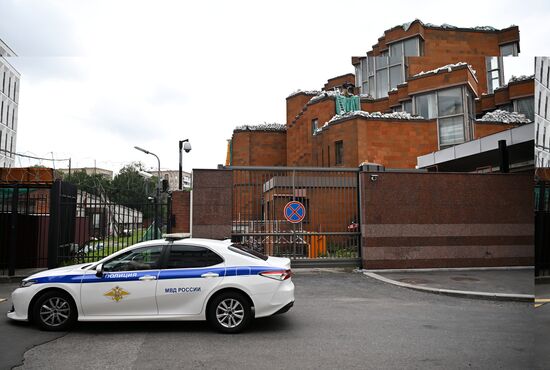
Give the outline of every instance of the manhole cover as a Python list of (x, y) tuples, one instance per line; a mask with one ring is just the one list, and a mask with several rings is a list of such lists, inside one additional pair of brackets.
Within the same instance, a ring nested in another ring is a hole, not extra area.
[(426, 284), (430, 282), (431, 281), (423, 279), (417, 278), (401, 278), (403, 279), (398, 279), (398, 281), (409, 284)]
[(479, 279), (471, 277), (452, 277), (451, 279), (455, 281), (480, 281)]

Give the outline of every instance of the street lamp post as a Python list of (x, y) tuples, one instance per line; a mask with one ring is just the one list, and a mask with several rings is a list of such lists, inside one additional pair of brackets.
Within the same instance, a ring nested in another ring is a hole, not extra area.
[(191, 151), (191, 145), (188, 138), (184, 140), (180, 140), (179, 143), (179, 190), (182, 190), (183, 186), (182, 175), (182, 150), (185, 150), (187, 153)]
[(152, 155), (157, 158), (158, 166), (158, 177), (156, 193), (155, 203), (154, 230), (154, 238), (159, 240), (160, 236), (158, 233), (159, 217), (159, 206), (160, 198), (161, 184), (160, 161), (159, 157), (155, 154), (147, 150), (137, 146), (134, 146), (134, 148), (146, 154)]

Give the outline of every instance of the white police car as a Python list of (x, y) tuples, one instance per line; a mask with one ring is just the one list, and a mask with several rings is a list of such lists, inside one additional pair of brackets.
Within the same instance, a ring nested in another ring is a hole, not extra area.
[(65, 330), (76, 321), (198, 320), (207, 320), (219, 331), (231, 333), (239, 332), (247, 326), (252, 319), (287, 312), (294, 304), (294, 285), (291, 278), (290, 260), (286, 258), (268, 257), (239, 245), (226, 242), (203, 239), (187, 239), (169, 236), (165, 239), (140, 243), (124, 249), (97, 262), (53, 269), (38, 273), (23, 280), (20, 287), (12, 293), (13, 306), (7, 316), (13, 320), (32, 321), (44, 330)]

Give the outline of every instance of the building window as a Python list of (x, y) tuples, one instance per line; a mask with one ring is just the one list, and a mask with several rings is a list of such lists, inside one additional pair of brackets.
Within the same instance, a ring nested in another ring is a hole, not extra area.
[(423, 117), (427, 119), (437, 118), (437, 111), (435, 93), (430, 93), (428, 94), (424, 94), (415, 96), (415, 114)]
[(411, 114), (413, 113), (412, 106), (412, 100), (407, 100), (409, 101), (404, 101), (402, 104), (402, 109), (403, 111), (408, 113)]
[(497, 106), (497, 109), (502, 110), (509, 112), (513, 112), (514, 111), (514, 107), (512, 103), (508, 104), (502, 105), (501, 106)]
[(361, 75), (362, 94), (368, 93), (375, 98), (380, 98), (388, 96), (388, 91), (395, 88), (405, 81), (405, 72), (406, 68), (405, 61), (405, 57), (410, 56), (419, 56), (421, 53), (421, 43), (420, 38), (416, 37), (397, 42), (390, 44), (387, 52), (382, 53), (377, 57), (370, 56), (361, 60), (361, 66), (355, 70), (360, 71)]
[(514, 105), (514, 111), (524, 114), (526, 117), (532, 121), (534, 121), (534, 98), (532, 97), (527, 97), (529, 98), (524, 98), (515, 100), (513, 101)]
[(439, 128), (439, 140), (440, 146), (455, 145), (463, 142), (466, 140), (465, 129), (465, 114), (463, 93), (463, 89), (459, 87), (437, 91), (438, 120)]
[(500, 48), (500, 55), (503, 56), (518, 56), (518, 52), (517, 43), (508, 43), (510, 44), (501, 45)]
[(431, 93), (414, 96), (414, 113), (428, 119), (437, 118), (438, 123), (439, 145), (441, 147), (458, 144), (468, 140), (473, 137), (473, 129), (471, 123), (475, 114), (472, 94), (462, 87), (455, 87)]
[(540, 117), (541, 113), (540, 115), (541, 112), (541, 105), (542, 97), (542, 93), (543, 92), (539, 91), (538, 102), (538, 109), (537, 107), (538, 112), (537, 112)]
[(336, 141), (335, 144), (335, 165), (342, 165), (343, 163), (344, 149), (343, 145), (343, 141)]
[(541, 59), (540, 74), (540, 79), (539, 79), (542, 83), (543, 79), (543, 75), (544, 63), (544, 59)]
[(496, 88), (500, 87), (503, 83), (503, 75), (504, 77), (503, 68), (502, 57), (486, 57), (487, 82), (487, 93), (492, 94)]
[(315, 135), (318, 128), (318, 119), (316, 118), (312, 120), (312, 126), (311, 124), (312, 130), (312, 135)]

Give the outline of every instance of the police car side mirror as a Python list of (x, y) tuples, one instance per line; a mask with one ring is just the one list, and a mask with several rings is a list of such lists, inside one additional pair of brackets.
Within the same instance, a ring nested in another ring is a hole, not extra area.
[(102, 277), (103, 275), (103, 264), (98, 264), (96, 267), (96, 276), (98, 277)]

